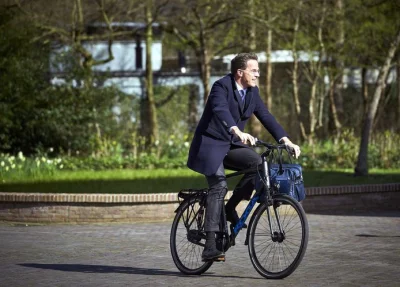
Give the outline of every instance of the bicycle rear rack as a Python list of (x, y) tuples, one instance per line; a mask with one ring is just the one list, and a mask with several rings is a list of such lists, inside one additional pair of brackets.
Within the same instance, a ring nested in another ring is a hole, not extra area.
[(208, 189), (206, 188), (202, 189), (182, 189), (178, 194), (178, 200), (180, 204), (183, 200), (185, 200), (194, 197), (200, 197), (207, 196), (208, 192)]

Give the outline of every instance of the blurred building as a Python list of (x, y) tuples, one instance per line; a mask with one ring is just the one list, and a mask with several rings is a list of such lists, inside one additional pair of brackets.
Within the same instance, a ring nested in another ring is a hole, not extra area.
[[(115, 85), (125, 93), (140, 97), (144, 96), (144, 82), (146, 59), (146, 44), (143, 35), (145, 24), (133, 22), (111, 23), (115, 31), (132, 31), (132, 34), (116, 38), (111, 47), (114, 59), (104, 64), (92, 67), (96, 74), (104, 76), (105, 80), (101, 84), (105, 86)], [(204, 93), (197, 62), (194, 56), (185, 54), (185, 51), (176, 51), (163, 54), (163, 33), (159, 23), (153, 23), (152, 62), (152, 66), (155, 85), (176, 86), (192, 84), (197, 85), (199, 96)], [(273, 82), (274, 86), (286, 85), (291, 82), (287, 72), (291, 67), (293, 60), (292, 52), (288, 50), (279, 50), (271, 52), (271, 61), (274, 65)], [(56, 84), (65, 83), (66, 63), (59, 58), (67, 54), (71, 47), (63, 46), (55, 46), (51, 58), (51, 83)], [(230, 61), (236, 54), (215, 57), (211, 64), (211, 75), (210, 84), (230, 71)], [(84, 47), (90, 52), (96, 60), (106, 59), (108, 55), (108, 41), (91, 41), (84, 43)], [(344, 77), (344, 87), (351, 86), (357, 88), (361, 87), (361, 68), (347, 68)], [(95, 35), (106, 33), (107, 27), (105, 23), (95, 23), (87, 27), (87, 33)], [(260, 86), (265, 85), (264, 73), (266, 60), (265, 52), (257, 53), (261, 69)], [(318, 60), (318, 54), (312, 54), (300, 51), (298, 55), (299, 61), (305, 63)], [(367, 74), (367, 81), (370, 85), (375, 83), (378, 75), (378, 70), (369, 70)], [(388, 82), (395, 79), (394, 70), (388, 77)], [(329, 85), (329, 79), (325, 76), (325, 83)]]

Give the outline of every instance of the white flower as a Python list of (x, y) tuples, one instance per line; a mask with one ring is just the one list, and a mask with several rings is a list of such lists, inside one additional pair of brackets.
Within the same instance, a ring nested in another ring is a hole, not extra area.
[(54, 150), (51, 146), (49, 149), (49, 152), (53, 152)]
[(156, 146), (160, 145), (159, 144), (159, 140), (156, 140), (155, 143)]
[(172, 146), (173, 145), (173, 141), (169, 140), (168, 143), (169, 146)]
[(185, 147), (189, 147), (189, 143), (188, 142), (184, 142), (184, 145)]
[(62, 163), (59, 167), (61, 170), (63, 168), (63, 164)]
[(18, 152), (18, 157), (21, 161), (22, 160), (24, 159), (24, 156), (22, 152), (20, 152), (22, 151)]
[(40, 159), (44, 162), (46, 162), (46, 158), (44, 157), (43, 157)]
[(7, 167), (6, 165), (5, 170), (8, 171), (9, 169), (8, 165)]
[(14, 164), (13, 164), (11, 165), (11, 169), (13, 169), (17, 166)]
[(53, 161), (48, 159), (47, 162), (48, 164), (52, 164)]
[(3, 167), (5, 165), (4, 161), (1, 161), (0, 165)]

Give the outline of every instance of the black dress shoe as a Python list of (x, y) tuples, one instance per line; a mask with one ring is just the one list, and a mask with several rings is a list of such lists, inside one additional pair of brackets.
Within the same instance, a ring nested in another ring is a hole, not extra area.
[[(231, 212), (227, 211), (226, 218), (227, 221), (232, 222), (230, 223), (234, 226), (236, 226), (236, 225), (239, 220), (238, 214), (237, 214), (236, 210), (235, 210)], [(242, 228), (247, 228), (247, 224), (245, 223), (244, 223)]]
[(202, 261), (206, 262), (207, 261), (225, 261), (225, 254), (221, 251), (216, 248), (205, 247), (202, 253)]

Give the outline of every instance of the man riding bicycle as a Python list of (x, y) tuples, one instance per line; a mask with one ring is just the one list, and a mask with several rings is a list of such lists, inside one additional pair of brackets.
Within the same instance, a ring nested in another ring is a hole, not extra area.
[[(241, 53), (231, 60), (231, 73), (222, 78), (214, 83), (201, 118), (196, 129), (191, 145), (188, 158), (188, 167), (195, 171), (205, 175), (209, 188), (209, 193), (207, 199), (205, 221), (206, 241), (202, 256), (203, 261), (216, 260), (224, 260), (224, 253), (216, 248), (215, 232), (219, 231), (219, 224), (222, 207), (227, 190), (227, 184), (225, 174), (225, 167), (236, 171), (254, 167), (261, 163), (261, 157), (246, 144), (254, 145), (256, 140), (253, 136), (243, 131), (247, 121), (253, 113), (278, 143), (284, 143), (294, 151), (296, 159), (300, 154), (300, 148), (289, 140), (287, 133), (268, 110), (260, 98), (257, 80), (260, 74), (257, 55), (250, 53)], [(233, 191), (233, 195), (225, 205), (227, 220), (235, 225), (239, 218), (235, 209), (242, 199), (249, 200), (255, 185), (255, 172), (244, 175)]]

